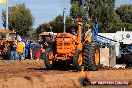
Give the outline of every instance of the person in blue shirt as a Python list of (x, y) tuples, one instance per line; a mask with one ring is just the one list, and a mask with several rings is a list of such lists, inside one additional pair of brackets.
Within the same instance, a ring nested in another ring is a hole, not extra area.
[(31, 59), (35, 59), (36, 57), (36, 53), (38, 49), (41, 49), (41, 45), (37, 43), (34, 41), (30, 44), (30, 53)]
[(27, 41), (25, 48), (25, 55), (26, 59), (29, 59), (30, 57), (30, 47), (31, 47), (29, 43)]

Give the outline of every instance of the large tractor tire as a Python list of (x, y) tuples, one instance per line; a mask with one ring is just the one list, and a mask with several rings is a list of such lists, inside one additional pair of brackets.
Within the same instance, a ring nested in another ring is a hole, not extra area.
[(44, 54), (43, 52), (43, 57), (46, 68), (49, 69), (53, 68), (53, 50), (51, 48), (47, 48), (45, 52)]
[(82, 64), (82, 58), (83, 60), (82, 52), (80, 50), (76, 50), (75, 53), (74, 57), (73, 58), (73, 64), (77, 70), (81, 70)]
[(86, 70), (90, 70), (94, 71), (99, 69), (100, 63), (100, 52), (99, 47), (96, 43), (92, 42), (88, 44), (86, 44), (84, 45), (83, 54), (83, 63), (84, 67)]

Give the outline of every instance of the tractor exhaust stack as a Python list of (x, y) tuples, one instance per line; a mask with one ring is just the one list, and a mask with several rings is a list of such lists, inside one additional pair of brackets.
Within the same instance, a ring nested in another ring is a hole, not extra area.
[(82, 18), (76, 18), (76, 21), (78, 25), (78, 41), (81, 42), (81, 38), (82, 34), (81, 36), (82, 30)]
[(66, 8), (64, 8), (63, 11), (63, 25), (64, 29), (63, 27), (63, 32), (66, 32), (66, 18), (65, 14)]

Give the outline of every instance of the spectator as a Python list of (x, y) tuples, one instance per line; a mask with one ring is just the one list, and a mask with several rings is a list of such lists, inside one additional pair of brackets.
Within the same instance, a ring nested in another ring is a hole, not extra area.
[(30, 53), (31, 59), (34, 59), (36, 56), (36, 50), (35, 45), (36, 45), (35, 41), (31, 41), (30, 46)]
[(0, 35), (0, 39), (3, 39), (2, 35)]
[(36, 58), (38, 61), (41, 57), (41, 49), (39, 47), (36, 52)]
[(25, 51), (25, 46), (24, 41), (23, 43), (21, 38), (19, 38), (17, 46), (17, 58), (18, 60), (22, 60), (22, 55)]
[(36, 47), (37, 51), (36, 52), (36, 58), (38, 61), (41, 57), (41, 46), (37, 40)]
[(32, 49), (32, 46), (33, 42), (34, 41), (30, 40), (29, 47), (30, 56), (30, 60), (34, 60), (33, 59), (32, 51), (33, 53)]
[(30, 50), (31, 54), (30, 52), (31, 56), (31, 59), (35, 59), (38, 58), (36, 59), (40, 58), (41, 46), (42, 45), (40, 45), (34, 41), (33, 41), (30, 46)]
[(27, 41), (25, 48), (25, 58), (28, 59), (30, 58), (30, 45)]
[(11, 60), (16, 60), (16, 43), (14, 42), (13, 41), (10, 45), (11, 58)]
[(23, 41), (24, 46), (24, 50), (22, 54), (22, 58), (24, 61), (25, 57), (25, 52), (26, 44), (26, 40), (23, 36), (21, 39), (22, 43)]

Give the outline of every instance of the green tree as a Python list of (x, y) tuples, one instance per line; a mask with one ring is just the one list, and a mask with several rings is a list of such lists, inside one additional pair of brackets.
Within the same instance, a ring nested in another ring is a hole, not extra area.
[(40, 25), (39, 25), (36, 30), (36, 33), (39, 34), (42, 32), (45, 32), (49, 30), (50, 28), (49, 24), (48, 23), (44, 23)]
[(66, 19), (66, 32), (71, 32), (71, 29), (74, 28), (77, 30), (78, 26), (77, 28), (77, 23), (74, 22), (72, 18), (71, 20), (71, 17), (67, 16)]
[(132, 4), (126, 4), (122, 5), (116, 9), (117, 14), (119, 15), (122, 21), (122, 22), (131, 23), (132, 23)]
[(57, 16), (54, 20), (49, 22), (49, 23), (53, 30), (53, 32), (57, 32), (56, 33), (64, 31), (63, 30), (63, 16), (59, 15), (60, 16)]
[[(116, 11), (115, 9), (117, 16), (118, 14), (118, 18), (116, 19), (120, 18), (122, 22), (117, 22), (119, 23), (116, 22), (115, 24), (115, 22), (112, 24), (110, 29), (112, 29), (109, 31), (114, 32), (115, 32), (125, 28), (127, 32), (128, 31), (132, 31), (132, 4), (124, 4), (116, 8)], [(117, 17), (116, 15), (115, 18)]]
[(36, 39), (37, 37), (37, 33), (35, 28), (32, 28), (29, 32), (28, 30), (27, 37), (25, 38), (30, 39)]
[[(83, 0), (72, 0), (70, 1), (71, 3), (70, 15), (75, 21), (76, 17), (82, 17), (84, 21), (85, 20), (86, 22), (87, 15), (85, 10), (87, 9), (85, 9), (86, 3), (84, 6), (83, 3), (84, 5)], [(88, 0), (85, 1), (87, 2)], [(86, 6), (86, 8), (87, 8), (87, 7)]]
[[(26, 7), (24, 4), (20, 4), (18, 5), (14, 5), (16, 6), (9, 7), (9, 30), (15, 30), (19, 35), (23, 36), (23, 37), (27, 35), (28, 31), (30, 31), (32, 28), (33, 22), (34, 24), (34, 19), (29, 9), (27, 8)], [(4, 26), (5, 27), (6, 23), (5, 25), (6, 21), (6, 13), (4, 9), (2, 12), (3, 27)]]
[[(53, 20), (48, 23), (45, 23), (38, 26), (37, 31), (36, 29), (37, 34), (40, 34), (41, 32), (48, 31), (46, 32), (51, 31), (50, 26), (52, 29), (52, 31), (56, 33), (63, 32), (63, 17), (64, 16), (60, 15), (58, 16)], [(77, 28), (77, 24), (73, 22), (73, 20), (68, 16), (66, 16), (66, 32), (71, 32), (72, 27), (73, 28)]]
[[(121, 22), (120, 17), (116, 14), (114, 9), (115, 7), (115, 0), (71, 0), (71, 11), (70, 13), (72, 17), (79, 16), (79, 9), (77, 8), (82, 8), (84, 12), (83, 11), (82, 17), (85, 18), (86, 18), (87, 15), (90, 17), (88, 18), (92, 20), (88, 22), (91, 24), (93, 25), (91, 26), (95, 26), (92, 24), (94, 24), (95, 18), (97, 18), (99, 22), (99, 31), (102, 32), (108, 32), (110, 31), (110, 27), (111, 27), (113, 23), (119, 24), (117, 23)], [(88, 15), (87, 12), (87, 8), (88, 10)]]

